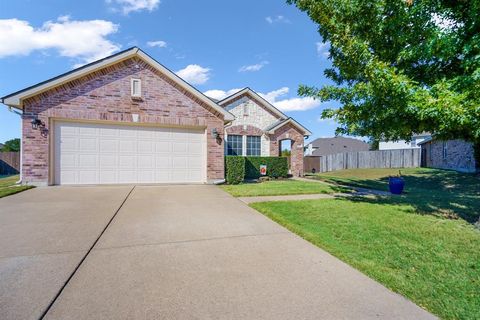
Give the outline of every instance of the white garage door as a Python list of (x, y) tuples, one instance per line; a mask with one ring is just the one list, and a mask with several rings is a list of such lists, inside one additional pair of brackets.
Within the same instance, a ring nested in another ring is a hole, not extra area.
[(166, 128), (81, 123), (55, 122), (55, 184), (105, 184), (128, 183), (193, 183), (206, 182), (206, 146), (205, 131), (181, 128)]

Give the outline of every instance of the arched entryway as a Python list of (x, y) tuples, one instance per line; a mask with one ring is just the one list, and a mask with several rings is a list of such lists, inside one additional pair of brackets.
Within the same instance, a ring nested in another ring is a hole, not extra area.
[[(294, 176), (303, 176), (303, 155), (304, 133), (299, 131), (296, 127), (290, 124), (286, 124), (275, 131), (270, 137), (270, 142), (271, 146), (270, 155), (273, 156), (281, 156), (282, 146), (286, 144), (290, 143), (290, 173)], [(288, 141), (283, 143), (282, 141)]]

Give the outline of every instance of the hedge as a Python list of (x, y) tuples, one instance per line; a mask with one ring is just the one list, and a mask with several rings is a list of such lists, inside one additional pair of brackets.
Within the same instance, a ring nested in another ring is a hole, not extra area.
[(248, 179), (256, 179), (260, 177), (260, 165), (267, 165), (267, 176), (275, 178), (282, 177), (287, 177), (288, 173), (288, 162), (286, 157), (255, 157), (251, 156), (249, 157), (245, 157), (245, 177)]
[(255, 157), (251, 156), (247, 157), (239, 156), (227, 156), (225, 159), (226, 183), (231, 184), (236, 184), (240, 183), (245, 179), (256, 179), (260, 177), (260, 165), (267, 165), (267, 176), (275, 178), (282, 177), (286, 177), (288, 174), (288, 162), (286, 157)]
[(225, 158), (226, 183), (231, 184), (238, 184), (244, 181), (245, 174), (245, 161), (244, 157), (238, 156), (229, 156)]

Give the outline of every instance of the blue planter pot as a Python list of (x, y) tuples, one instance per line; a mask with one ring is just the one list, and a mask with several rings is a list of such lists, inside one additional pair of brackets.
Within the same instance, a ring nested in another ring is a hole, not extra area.
[(400, 177), (390, 177), (389, 180), (389, 189), (392, 194), (395, 194), (400, 195), (403, 191), (405, 183), (405, 181)]

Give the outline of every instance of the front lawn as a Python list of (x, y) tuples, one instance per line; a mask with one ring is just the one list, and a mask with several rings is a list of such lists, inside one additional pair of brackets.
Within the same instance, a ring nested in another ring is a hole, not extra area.
[(28, 189), (33, 188), (32, 186), (14, 186), (14, 185), (19, 178), (19, 175), (13, 175), (9, 176), (0, 176), (0, 198), (14, 194), (24, 191)]
[[(480, 214), (480, 178), (472, 174), (459, 173), (454, 171), (423, 168), (400, 169), (405, 182), (405, 194), (399, 197), (391, 197), (381, 200), (388, 203), (399, 204), (407, 204), (412, 206), (418, 211), (423, 213), (439, 215), (452, 218), (460, 217), (472, 223), (478, 221)], [(352, 170), (345, 170), (319, 174), (310, 177), (334, 184), (361, 187), (388, 191), (388, 176), (398, 174), (399, 169), (356, 169)]]
[(295, 180), (279, 180), (277, 181), (268, 181), (260, 183), (245, 183), (237, 185), (222, 185), (221, 188), (236, 197), (262, 196), (285, 195), (308, 194), (316, 194), (320, 193), (329, 194), (344, 191), (347, 189), (321, 183)]
[(353, 199), (328, 199), (288, 202), (268, 202), (251, 204), (251, 206), (316, 245), (324, 249), (395, 291), (405, 296), (435, 314), (446, 319), (480, 319), (480, 232), (471, 225), (462, 220), (451, 220), (431, 215), (418, 215), (416, 204), (386, 203), (371, 203)]

